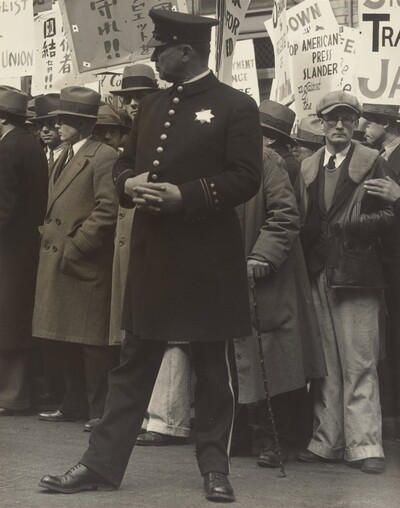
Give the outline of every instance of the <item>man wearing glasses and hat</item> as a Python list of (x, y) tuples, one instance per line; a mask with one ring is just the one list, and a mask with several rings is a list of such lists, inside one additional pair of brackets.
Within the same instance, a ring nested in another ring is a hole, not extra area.
[(33, 345), (31, 327), (38, 257), (39, 227), (42, 223), (46, 209), (48, 180), (46, 158), (42, 148), (35, 137), (26, 130), (25, 123), (27, 116), (28, 96), (24, 92), (8, 86), (0, 86), (0, 278), (1, 282), (0, 297), (0, 416), (14, 415), (31, 408), (32, 383), (30, 358)]
[(303, 246), (326, 357), (328, 376), (315, 382), (314, 431), (308, 449), (297, 456), (298, 461), (311, 462), (327, 460), (343, 460), (367, 473), (379, 474), (384, 472), (385, 466), (381, 430), (381, 415), (377, 369), (380, 331), (379, 327), (383, 288), (385, 284), (377, 251), (377, 243), (380, 236), (389, 233), (393, 220), (393, 210), (380, 199), (366, 193), (363, 185), (366, 180), (383, 176), (387, 170), (387, 164), (376, 151), (351, 140), (362, 111), (356, 97), (345, 92), (337, 91), (326, 94), (317, 105), (316, 109), (327, 145), (302, 162), (299, 184), (301, 198), (300, 207), (304, 225), (302, 233)]
[(107, 380), (109, 370), (117, 363), (116, 350), (108, 346), (113, 242), (117, 211), (117, 201), (111, 178), (111, 169), (118, 157), (117, 151), (90, 137), (97, 118), (101, 95), (85, 87), (71, 86), (61, 90), (59, 109), (55, 110), (58, 130), (61, 140), (69, 145), (55, 164), (49, 184), (49, 198), (42, 233), (33, 322), (33, 335), (47, 341), (64, 379), (66, 391), (63, 401), (57, 411), (39, 413), (39, 419), (48, 422), (72, 421), (89, 416), (88, 425), (102, 416), (108, 387)]
[(196, 457), (204, 481), (205, 497), (211, 501), (234, 501), (235, 497), (227, 476), (229, 472), (229, 452), (234, 410), (234, 401), (228, 357), (228, 347), (232, 338), (251, 334), (246, 268), (240, 226), (235, 207), (256, 193), (260, 184), (262, 165), (262, 139), (257, 105), (251, 98), (219, 82), (208, 68), (211, 28), (217, 20), (170, 11), (151, 9), (150, 15), (155, 25), (154, 36), (149, 45), (155, 47), (152, 57), (161, 78), (171, 82), (173, 86), (144, 98), (140, 104), (124, 154), (113, 169), (116, 188), (122, 206), (136, 207), (131, 240), (130, 262), (122, 326), (128, 332), (121, 351), (121, 365), (112, 371), (106, 410), (103, 419), (92, 432), (88, 449), (79, 463), (62, 476), (44, 476), (39, 483), (43, 488), (68, 493), (91, 489), (115, 489), (120, 485), (143, 420), (168, 340), (191, 341), (193, 365), (197, 376), (195, 399), (196, 419), (195, 423)]

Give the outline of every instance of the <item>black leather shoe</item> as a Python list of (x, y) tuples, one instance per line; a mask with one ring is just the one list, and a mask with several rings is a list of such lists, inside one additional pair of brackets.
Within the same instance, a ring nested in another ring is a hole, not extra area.
[(87, 432), (91, 432), (95, 426), (99, 423), (101, 419), (99, 418), (94, 418), (90, 420), (84, 424), (84, 431)]
[(314, 463), (323, 462), (334, 463), (338, 463), (342, 462), (342, 459), (332, 459), (323, 457), (316, 454), (311, 451), (307, 450), (305, 450), (300, 452), (295, 455), (296, 461), (306, 463)]
[(71, 422), (76, 421), (76, 418), (66, 415), (62, 413), (58, 410), (57, 410), (53, 412), (43, 412), (38, 414), (38, 419), (43, 421), (56, 422)]
[[(280, 459), (279, 455), (276, 450), (275, 445), (270, 441), (265, 447), (261, 453), (257, 462), (257, 465), (261, 467), (274, 468), (279, 468), (280, 464)], [(289, 451), (288, 447), (282, 444), (281, 449), (282, 462), (285, 463), (287, 462)]]
[(103, 490), (110, 491), (118, 488), (108, 482), (96, 473), (82, 464), (78, 463), (78, 464), (69, 469), (63, 476), (49, 476), (49, 475), (42, 477), (39, 483), (39, 486), (48, 490), (66, 494), (79, 492), (86, 490)]
[(217, 472), (211, 472), (204, 475), (204, 490), (206, 499), (210, 501), (217, 502), (231, 502), (235, 501), (235, 496), (231, 485), (229, 481), (227, 476), (223, 473)]
[(152, 431), (149, 431), (138, 435), (136, 442), (136, 445), (141, 446), (159, 446), (178, 445), (187, 443), (187, 439), (184, 437), (173, 436)]
[(361, 466), (361, 471), (365, 473), (374, 474), (383, 474), (385, 471), (385, 459), (383, 458), (372, 457), (363, 460)]

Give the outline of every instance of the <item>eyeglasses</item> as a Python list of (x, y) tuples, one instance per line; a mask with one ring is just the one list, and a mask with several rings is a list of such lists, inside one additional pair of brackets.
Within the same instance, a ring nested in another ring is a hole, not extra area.
[(351, 126), (356, 120), (356, 118), (352, 116), (342, 116), (331, 115), (327, 116), (322, 117), (325, 122), (330, 126), (332, 127), (336, 126), (339, 121), (341, 121), (344, 126), (347, 127)]

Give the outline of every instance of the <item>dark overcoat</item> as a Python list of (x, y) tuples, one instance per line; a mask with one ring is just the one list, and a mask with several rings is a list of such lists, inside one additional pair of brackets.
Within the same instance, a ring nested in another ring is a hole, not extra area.
[[(299, 239), (300, 221), (295, 196), (282, 158), (270, 148), (264, 148), (264, 168), (262, 185), (259, 192), (247, 203), (238, 209), (242, 222), (247, 257), (270, 263), (271, 271), (267, 278), (256, 280), (256, 289), (264, 354), (269, 390), (271, 396), (290, 391), (303, 387), (309, 379), (326, 376), (326, 368), (322, 344), (314, 307), (305, 263)], [(266, 398), (261, 371), (256, 330), (252, 338), (235, 339), (235, 350), (239, 384), (239, 402), (250, 403)]]
[(89, 345), (108, 345), (113, 243), (118, 204), (112, 180), (112, 168), (118, 156), (117, 152), (109, 146), (89, 138), (65, 167), (58, 179), (54, 181), (55, 169), (50, 180), (48, 205), (42, 232), (33, 324), (34, 335), (43, 338)]
[(262, 138), (257, 105), (252, 98), (219, 82), (212, 72), (201, 79), (154, 93), (144, 98), (140, 105), (124, 154), (117, 162), (114, 173), (121, 206), (132, 207), (132, 201), (124, 192), (124, 184), (127, 178), (149, 171), (149, 181), (168, 182), (178, 185), (183, 199), (183, 211), (155, 216), (136, 209), (131, 238), (131, 254), (124, 308), (123, 327), (145, 339), (165, 341), (210, 341), (227, 339), (246, 334), (250, 331), (250, 318), (245, 259), (240, 227), (235, 207), (251, 198), (259, 188), (262, 166)]
[(35, 138), (23, 128), (15, 128), (0, 140), (0, 336), (0, 349), (17, 349), (32, 346), (31, 328), (36, 275), (39, 250), (39, 239), (38, 226), (42, 223), (46, 208), (47, 196), (47, 162), (43, 150)]

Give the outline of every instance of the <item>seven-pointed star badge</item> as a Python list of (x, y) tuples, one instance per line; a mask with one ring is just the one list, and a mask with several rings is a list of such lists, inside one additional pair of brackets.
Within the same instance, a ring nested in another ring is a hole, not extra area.
[(214, 116), (211, 112), (211, 109), (205, 110), (206, 109), (202, 109), (201, 111), (195, 113), (196, 115), (195, 121), (199, 121), (202, 124), (207, 123), (211, 123), (211, 119), (215, 117)]

